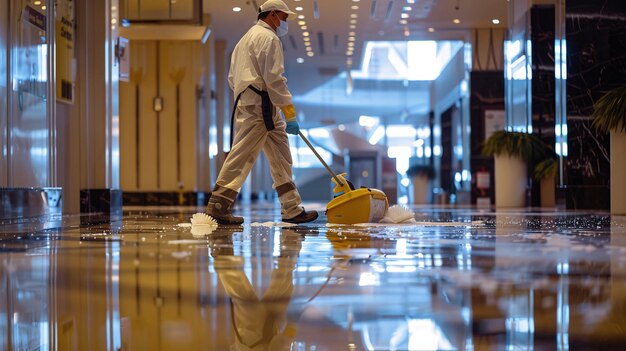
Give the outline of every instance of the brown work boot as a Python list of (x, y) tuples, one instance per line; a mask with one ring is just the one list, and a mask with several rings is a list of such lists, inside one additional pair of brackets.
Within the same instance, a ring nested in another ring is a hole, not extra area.
[(303, 210), (300, 214), (290, 219), (283, 219), (284, 222), (297, 224), (310, 222), (313, 221), (318, 218), (318, 212), (316, 211), (309, 211)]
[(208, 203), (206, 211), (207, 215), (211, 216), (216, 220), (218, 224), (227, 225), (241, 225), (244, 221), (244, 217), (233, 216), (229, 208), (232, 204), (232, 202), (230, 203), (226, 200), (222, 198), (215, 196), (211, 196)]

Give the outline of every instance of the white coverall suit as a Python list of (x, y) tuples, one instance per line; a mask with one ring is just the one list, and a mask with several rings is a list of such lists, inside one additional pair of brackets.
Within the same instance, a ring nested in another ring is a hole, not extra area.
[[(294, 218), (305, 210), (301, 205), (301, 198), (292, 179), (292, 159), (287, 135), (285, 131), (286, 124), (279, 114), (279, 108), (292, 105), (292, 96), (287, 87), (287, 79), (283, 76), (284, 68), (284, 59), (281, 41), (271, 27), (260, 19), (239, 41), (233, 52), (228, 80), (235, 97), (242, 93), (236, 108), (235, 136), (231, 150), (219, 174), (212, 196), (219, 196), (232, 203), (235, 199), (262, 149), (269, 161), (273, 187), (277, 191), (281, 205), (281, 212), (283, 219)], [(267, 91), (274, 106), (273, 117), (275, 130), (267, 131), (263, 120), (260, 95), (247, 87), (251, 85), (262, 91)]]

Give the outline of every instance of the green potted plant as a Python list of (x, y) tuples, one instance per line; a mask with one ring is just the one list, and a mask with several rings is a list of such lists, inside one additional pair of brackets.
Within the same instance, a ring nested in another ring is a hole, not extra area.
[(495, 187), (496, 207), (525, 207), (526, 193), (528, 182), (528, 176), (534, 165), (546, 158), (546, 155), (550, 154), (551, 148), (535, 135), (522, 132), (496, 131), (486, 141), (483, 147), (483, 154), (487, 156), (493, 156), (495, 160)]
[(594, 104), (594, 110), (592, 114), (593, 119), (592, 126), (602, 132), (610, 134), (610, 178), (611, 212), (613, 214), (626, 215), (626, 184), (623, 179), (626, 179), (626, 147), (626, 86), (622, 86), (613, 89), (607, 92), (599, 99)]
[(424, 164), (416, 164), (409, 167), (406, 172), (407, 176), (411, 177), (413, 186), (413, 204), (426, 204), (430, 203), (430, 197), (431, 193), (430, 188), (430, 180), (434, 178), (434, 170), (432, 166)]

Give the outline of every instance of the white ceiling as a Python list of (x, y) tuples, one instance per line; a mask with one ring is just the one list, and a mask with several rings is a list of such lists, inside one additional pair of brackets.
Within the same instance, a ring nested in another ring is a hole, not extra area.
[[(283, 0), (292, 10), (304, 15), (314, 54), (313, 58), (306, 55), (302, 31), (297, 21), (289, 21), (289, 34), (284, 40), (286, 74), (289, 86), (296, 101), (303, 101), (315, 94), (321, 94), (320, 89), (324, 84), (329, 85), (333, 79), (337, 79), (337, 75), (346, 71), (346, 52), (350, 32), (355, 32), (355, 50), (352, 57), (353, 67), (358, 68), (364, 42), (375, 40), (470, 40), (472, 28), (505, 28), (507, 24), (508, 0), (416, 0), (411, 4), (409, 0)], [(203, 0), (204, 12), (211, 15), (213, 31), (216, 40), (226, 40), (231, 50), (241, 36), (256, 22), (258, 6), (266, 0)], [(352, 117), (355, 113), (348, 113), (349, 107), (345, 104), (341, 106), (308, 106), (307, 119), (333, 108)], [(427, 87), (421, 86), (422, 91), (414, 92), (415, 96), (428, 101)], [(350, 29), (351, 14), (357, 15), (356, 29)], [(400, 23), (402, 12), (409, 14), (406, 26)], [(386, 108), (382, 106), (361, 106), (361, 110), (368, 108), (377, 111)], [(496, 25), (491, 22), (495, 18), (499, 19), (501, 24)], [(317, 3), (318, 17), (314, 16), (314, 7)], [(235, 6), (242, 7), (240, 12), (232, 11)], [(304, 58), (304, 63), (297, 63), (296, 58)], [(459, 24), (452, 23), (455, 18), (461, 19)], [(296, 6), (304, 7), (302, 11), (295, 11)], [(411, 11), (404, 10), (404, 6), (411, 6)], [(434, 32), (427, 31), (432, 27)], [(351, 8), (358, 5), (356, 10)]]

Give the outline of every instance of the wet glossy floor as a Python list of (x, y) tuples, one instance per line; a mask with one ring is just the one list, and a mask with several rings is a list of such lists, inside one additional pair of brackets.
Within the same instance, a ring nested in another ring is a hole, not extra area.
[(197, 208), (141, 209), (125, 210), (123, 219), (95, 225), (97, 218), (70, 216), (2, 223), (0, 245), (0, 350), (230, 350), (307, 350), (624, 350), (626, 346), (626, 218), (579, 212), (486, 212), (473, 209), (416, 208), (417, 226), (327, 226), (323, 215), (314, 223), (294, 227), (258, 226), (250, 224), (279, 219), (279, 211), (273, 204), (257, 205), (238, 211), (247, 218), (243, 228), (221, 228), (210, 234), (194, 233), (185, 224)]

